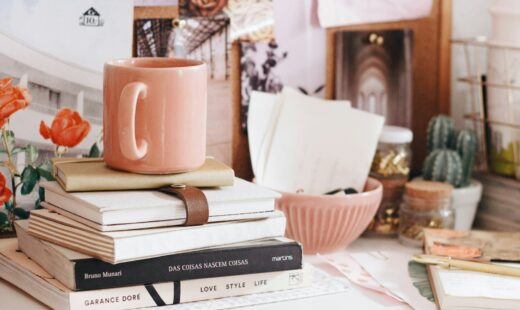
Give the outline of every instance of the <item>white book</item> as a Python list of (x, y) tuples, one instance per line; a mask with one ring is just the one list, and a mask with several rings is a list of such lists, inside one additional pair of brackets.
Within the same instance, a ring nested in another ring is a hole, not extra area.
[(82, 253), (87, 254), (113, 264), (161, 256), (199, 249), (265, 238), (282, 237), (285, 231), (286, 221), (282, 212), (276, 211), (270, 216), (263, 219), (213, 223), (197, 226), (183, 226), (108, 232), (102, 232), (51, 211), (43, 209), (31, 211), (28, 233), (39, 238)]
[[(81, 221), (80, 217), (87, 220), (81, 223), (106, 231), (133, 229), (126, 224), (147, 223), (144, 227), (180, 225), (185, 221), (186, 215), (184, 203), (178, 198), (158, 191), (146, 190), (116, 191), (86, 192), (77, 192), (71, 193), (65, 192), (57, 182), (44, 182), (40, 184), (45, 190), (45, 206), (53, 211), (68, 217), (75, 215), (75, 220)], [(268, 216), (274, 212), (275, 200), (280, 194), (255, 184), (236, 178), (234, 186), (202, 189), (208, 201), (209, 213), (209, 222), (227, 221), (231, 220), (259, 218)]]
[(108, 289), (75, 292), (68, 289), (55, 279), (38, 265), (22, 253), (17, 251), (17, 239), (2, 239), (0, 243), (0, 277), (21, 289), (48, 306), (54, 309), (89, 309), (93, 310), (116, 309), (130, 309), (150, 307), (226, 297), (260, 293), (306, 287), (311, 285), (314, 270), (306, 265), (303, 269), (285, 271), (191, 280), (178, 281)]

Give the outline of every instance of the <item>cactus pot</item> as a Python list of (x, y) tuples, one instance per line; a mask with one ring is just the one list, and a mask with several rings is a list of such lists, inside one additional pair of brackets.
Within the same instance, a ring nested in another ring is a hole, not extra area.
[(472, 178), (470, 185), (465, 187), (459, 188), (454, 189), (452, 196), (452, 204), (455, 210), (455, 229), (460, 230), (467, 230), (471, 229), (474, 220), (478, 205), (480, 201), (482, 193), (482, 184), (478, 181)]

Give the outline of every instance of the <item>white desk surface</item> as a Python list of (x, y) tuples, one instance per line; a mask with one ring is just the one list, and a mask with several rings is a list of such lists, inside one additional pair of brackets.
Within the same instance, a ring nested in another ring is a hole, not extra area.
[[(396, 303), (393, 300), (381, 295), (353, 285), (353, 292), (322, 296), (290, 301), (260, 305), (248, 308), (257, 310), (274, 309), (286, 310), (289, 309), (386, 309), (410, 309), (408, 306)], [(0, 279), (0, 309), (49, 309), (21, 290)], [(394, 239), (375, 239), (361, 238), (348, 247), (344, 252), (349, 253), (382, 250), (390, 250), (407, 252), (411, 255), (419, 251), (418, 249), (408, 248), (401, 245)], [(307, 255), (304, 260), (334, 276), (340, 276), (339, 272), (316, 257)]]

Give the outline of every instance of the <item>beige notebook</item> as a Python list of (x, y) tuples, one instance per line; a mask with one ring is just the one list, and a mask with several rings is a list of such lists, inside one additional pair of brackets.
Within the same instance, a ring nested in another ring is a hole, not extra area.
[(57, 158), (52, 160), (53, 166), (53, 173), (56, 179), (65, 190), (69, 192), (78, 191), (94, 191), (117, 190), (144, 189), (154, 189), (163, 186), (174, 184), (184, 184), (189, 186), (202, 187), (209, 187), (228, 186), (233, 185), (234, 177), (234, 171), (226, 165), (213, 158), (208, 157), (204, 165), (197, 170), (183, 173), (159, 175), (146, 175), (114, 170), (106, 166), (103, 159), (98, 158), (94, 159), (62, 158)]

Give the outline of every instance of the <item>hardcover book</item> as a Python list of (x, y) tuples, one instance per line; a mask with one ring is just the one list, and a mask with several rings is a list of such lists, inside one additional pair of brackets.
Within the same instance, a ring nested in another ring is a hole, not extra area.
[[(106, 231), (125, 230), (139, 228), (180, 225), (185, 222), (186, 214), (184, 202), (176, 197), (156, 191), (147, 190), (121, 191), (86, 192), (67, 193), (55, 182), (43, 182), (39, 185), (45, 189), (45, 207), (98, 230)], [(225, 221), (266, 217), (274, 213), (275, 200), (280, 194), (249, 182), (236, 178), (233, 186), (202, 189), (208, 201), (209, 213), (209, 222)]]
[(159, 175), (146, 175), (114, 170), (106, 166), (102, 158), (91, 159), (89, 158), (56, 158), (52, 160), (53, 166), (53, 172), (56, 179), (67, 192), (79, 191), (131, 190), (134, 189), (152, 189), (173, 184), (184, 184), (188, 186), (201, 187), (207, 187), (228, 186), (233, 185), (234, 177), (234, 173), (231, 168), (211, 157), (207, 157), (205, 164), (197, 170), (183, 173)]
[(189, 251), (266, 238), (280, 237), (284, 235), (286, 221), (282, 212), (276, 211), (269, 217), (262, 219), (214, 223), (198, 226), (184, 226), (109, 232), (101, 232), (56, 213), (44, 209), (31, 211), (28, 232), (33, 236), (100, 259), (113, 264), (175, 254), (185, 251)]
[(172, 281), (257, 273), (298, 269), (302, 269), (302, 248), (297, 242), (284, 238), (269, 239), (247, 242), (197, 251), (183, 253), (144, 260), (113, 265), (97, 259), (39, 239), (28, 234), (28, 220), (22, 220), (15, 223), (19, 247), (25, 254), (41, 266), (56, 279), (72, 290), (89, 290)]
[(0, 277), (21, 289), (48, 306), (54, 309), (91, 309), (95, 310), (108, 309), (130, 309), (160, 306), (233, 296), (301, 288), (308, 286), (312, 283), (312, 275), (314, 270), (306, 266), (302, 269), (243, 275), (176, 281), (125, 287), (108, 289), (75, 292), (70, 290), (21, 252), (17, 251), (17, 240), (13, 238), (0, 240)]

